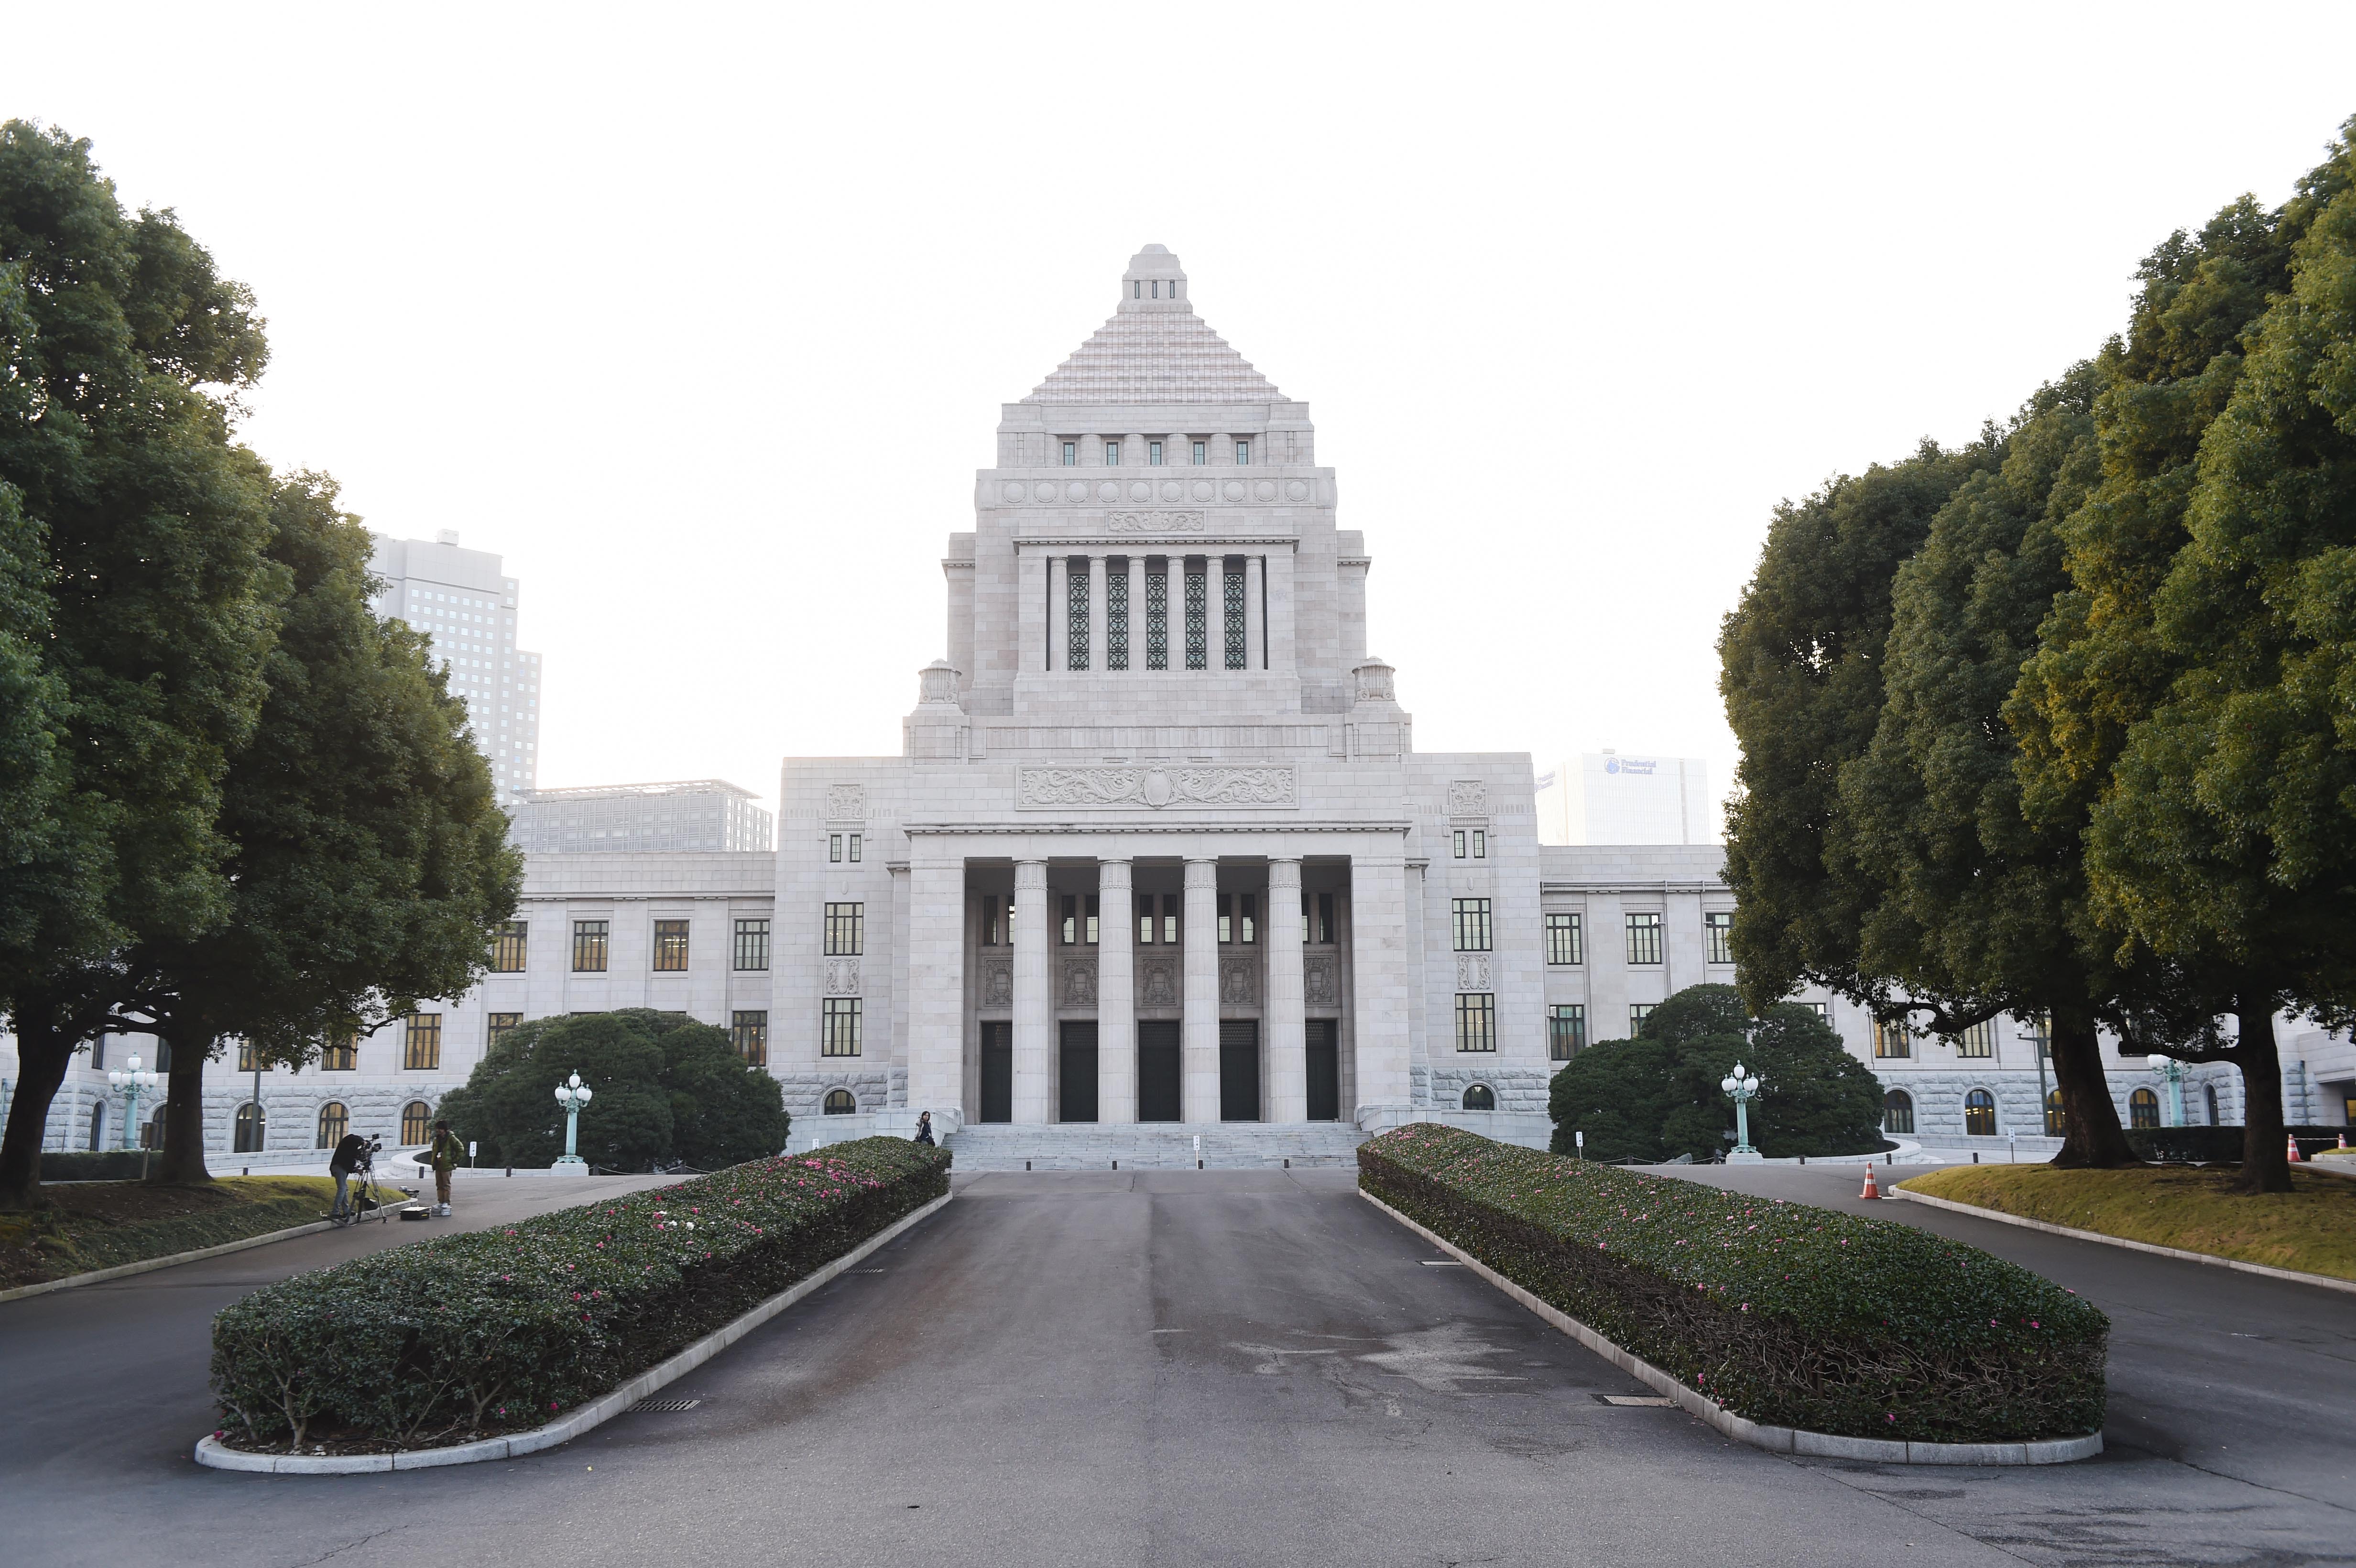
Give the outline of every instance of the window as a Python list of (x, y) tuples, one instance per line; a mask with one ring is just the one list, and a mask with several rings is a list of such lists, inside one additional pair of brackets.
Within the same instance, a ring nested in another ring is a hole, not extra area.
[(851, 1057), (861, 1055), (862, 999), (857, 997), (829, 997), (822, 1001), (821, 1055), (827, 1057)]
[(1462, 1108), (1468, 1111), (1494, 1111), (1495, 1107), (1494, 1093), (1489, 1085), (1476, 1083), (1467, 1087), (1462, 1095)]
[(413, 1101), (404, 1106), (401, 1116), (399, 1147), (409, 1147), (425, 1145), (430, 1139), (431, 1108), (424, 1101)]
[(1453, 831), (1452, 837), (1453, 859), (1467, 859), (1468, 834), (1465, 830), (1458, 829)]
[(241, 1073), (252, 1073), (261, 1069), (262, 1065), (258, 1050), (252, 1042), (241, 1040), (238, 1046), (238, 1072)]
[(1625, 915), (1627, 953), (1627, 964), (1633, 965), (1658, 965), (1662, 962), (1662, 915), (1657, 912), (1638, 912)]
[(1495, 1051), (1494, 998), (1492, 993), (1459, 993), (1455, 998), (1456, 1049), (1460, 1051)]
[(1224, 662), (1226, 668), (1235, 670), (1248, 668), (1247, 633), (1245, 608), (1246, 572), (1241, 558), (1227, 558), (1223, 569)]
[(1728, 965), (1735, 962), (1731, 948), (1732, 912), (1708, 912), (1704, 914), (1704, 930), (1706, 947), (1706, 962), (1714, 965)]
[(1076, 442), (1062, 442), (1062, 464), (1066, 466), (1076, 466)]
[(1914, 1130), (1914, 1106), (1910, 1095), (1901, 1090), (1890, 1090), (1884, 1096), (1883, 1131), (1892, 1134), (1912, 1134)]
[(2047, 1092), (2044, 1104), (2044, 1130), (2047, 1136), (2056, 1137), (2067, 1136), (2061, 1094), (2057, 1088)]
[(766, 971), (770, 965), (770, 919), (764, 917), (736, 919), (734, 923), (734, 968), (740, 972)]
[(2157, 1128), (2160, 1125), (2159, 1103), (2157, 1094), (2149, 1088), (2136, 1088), (2129, 1096), (2130, 1126), (2136, 1129)]
[(105, 1128), (106, 1104), (102, 1101), (91, 1105), (87, 1136), (87, 1147), (89, 1152), (100, 1152), (103, 1150)]
[(1066, 668), (1084, 672), (1090, 667), (1090, 572), (1086, 557), (1074, 557), (1069, 560), (1066, 571)]
[(1138, 895), (1137, 900), (1137, 941), (1139, 944), (1151, 944), (1154, 942), (1155, 923), (1154, 916), (1155, 901), (1151, 895)]
[(1484, 898), (1460, 898), (1452, 901), (1453, 950), (1459, 952), (1488, 952), (1492, 950), (1491, 925), (1491, 900)]
[(1993, 1056), (1994, 1031), (1992, 1022), (1984, 1020), (1970, 1027), (1953, 1039), (1955, 1056), (1965, 1059), (1987, 1059)]
[(767, 1018), (766, 1010), (737, 1010), (732, 1014), (731, 1040), (736, 1053), (753, 1066), (766, 1066)]
[(1130, 577), (1128, 561), (1121, 558), (1108, 558), (1106, 590), (1106, 667), (1108, 670), (1124, 671), (1130, 668)]
[(348, 1134), (349, 1119), (347, 1106), (339, 1102), (328, 1102), (318, 1110), (315, 1148), (333, 1150)]
[(1334, 916), (1335, 909), (1335, 896), (1330, 892), (1322, 892), (1317, 895), (1316, 914), (1316, 940), (1322, 944), (1332, 944), (1337, 940)]
[(684, 972), (689, 969), (690, 922), (683, 920), (656, 920), (654, 923), (652, 970), (661, 973)]
[(1485, 859), (1486, 848), (1486, 836), (1484, 830), (1475, 829), (1472, 831), (1472, 859)]
[(2050, 1061), (2050, 1018), (2044, 1014), (2017, 1019), (2021, 1039), (2032, 1045), (2037, 1061)]
[(1119, 466), (1121, 460), (1121, 444), (1116, 441), (1108, 441), (1103, 443), (1104, 466)]
[(1547, 945), (1547, 962), (1550, 965), (1578, 965), (1582, 963), (1581, 942), (1581, 916), (1576, 912), (1549, 912), (1544, 916)]
[(1257, 895), (1237, 895), (1222, 894), (1217, 896), (1217, 918), (1218, 942), (1222, 944), (1250, 944), (1256, 943)]
[(1162, 941), (1163, 944), (1175, 944), (1181, 941), (1181, 920), (1183, 900), (1182, 894), (1167, 894), (1162, 897), (1163, 917)]
[(1186, 561), (1184, 581), (1184, 654), (1186, 669), (1199, 670), (1207, 668), (1207, 564), (1198, 557)]
[(829, 956), (859, 955), (863, 953), (863, 902), (827, 902), (824, 907), (824, 954)]
[(503, 922), (495, 936), (491, 958), (491, 970), (495, 973), (522, 973), (526, 967), (528, 924), (521, 921)]
[(981, 946), (1005, 945), (1009, 900), (990, 894), (980, 900), (980, 916), (978, 943)]
[(1250, 465), (1250, 442), (1238, 440), (1235, 444), (1235, 464), (1239, 466)]
[(1160, 440), (1148, 443), (1148, 464), (1154, 466), (1163, 465), (1163, 444)]
[(242, 1154), (262, 1152), (266, 1144), (266, 1110), (256, 1102), (249, 1101), (239, 1105), (235, 1115), (233, 1152)]
[(166, 1108), (159, 1107), (140, 1131), (140, 1148), (152, 1150), (164, 1148), (166, 1142)]
[(1966, 1093), (1965, 1104), (1965, 1130), (1967, 1136), (1994, 1136), (1997, 1132), (1996, 1106), (1992, 1095), (1986, 1089), (1975, 1089)]
[(412, 1013), (405, 1018), (403, 1067), (409, 1071), (438, 1071), (442, 1040), (442, 1015), (438, 1013)]
[(1644, 1031), (1644, 1027), (1650, 1015), (1655, 1011), (1658, 1004), (1631, 1004), (1630, 1008), (1630, 1031), (1632, 1036), (1641, 1036)]
[(822, 1110), (826, 1115), (856, 1114), (857, 1105), (854, 1094), (849, 1089), (838, 1088), (829, 1092), (823, 1102)]
[[(2222, 1125), (2218, 1092), (2213, 1083), (2203, 1086), (2209, 1125), (2214, 1126)], [(2351, 1124), (2356, 1124), (2356, 1095), (2343, 1099), (2345, 1117)]]
[(507, 1036), (521, 1026), (523, 1015), (519, 1012), (492, 1012), (487, 1015), (486, 1043), (487, 1051), (496, 1049)]
[(609, 922), (604, 919), (574, 920), (572, 970), (576, 973), (602, 973), (606, 972)]
[(323, 1044), (319, 1062), (322, 1071), (357, 1071), (357, 1038), (354, 1034), (347, 1033), (330, 1039)]
[(1901, 1021), (1876, 1020), (1874, 1024), (1874, 1053), (1877, 1058), (1903, 1059), (1912, 1057), (1912, 1034)]
[(1548, 1011), (1548, 1041), (1550, 1061), (1569, 1061), (1585, 1045), (1584, 1005), (1553, 1005)]
[(1207, 465), (1207, 443), (1204, 442), (1194, 442), (1191, 445), (1191, 461), (1193, 465)]
[[(1153, 558), (1148, 560), (1146, 578), (1147, 669), (1165, 671), (1168, 667), (1169, 632), (1167, 559)], [(1161, 569), (1156, 570), (1157, 559)]]
[(862, 835), (854, 833), (849, 836), (848, 859), (852, 863), (861, 863), (862, 851)]
[(829, 859), (830, 863), (841, 863), (843, 857), (843, 836), (839, 834), (830, 835), (829, 848)]

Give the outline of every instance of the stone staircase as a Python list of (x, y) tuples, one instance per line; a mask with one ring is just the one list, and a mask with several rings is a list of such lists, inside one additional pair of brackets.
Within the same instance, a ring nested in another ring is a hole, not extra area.
[(1195, 1168), (1198, 1158), (1207, 1169), (1309, 1168), (1355, 1168), (1355, 1149), (1369, 1135), (1349, 1123), (1148, 1123), (1144, 1124), (969, 1125), (946, 1138), (958, 1171), (1094, 1170)]

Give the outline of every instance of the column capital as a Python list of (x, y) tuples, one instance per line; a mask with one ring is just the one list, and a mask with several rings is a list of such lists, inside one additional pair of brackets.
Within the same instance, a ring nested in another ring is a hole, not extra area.
[(1216, 857), (1190, 858), (1184, 860), (1184, 886), (1188, 889), (1215, 889), (1217, 864)]
[(1269, 857), (1268, 863), (1270, 887), (1299, 886), (1301, 862), (1298, 857)]
[(1130, 885), (1134, 862), (1129, 859), (1102, 859), (1098, 862), (1100, 886), (1116, 885)]
[(1015, 882), (1018, 890), (1030, 889), (1044, 890), (1046, 884), (1046, 862), (1044, 859), (1019, 859), (1015, 861)]

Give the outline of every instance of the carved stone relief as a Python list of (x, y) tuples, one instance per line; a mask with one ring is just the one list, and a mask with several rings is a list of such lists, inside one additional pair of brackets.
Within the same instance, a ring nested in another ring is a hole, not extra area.
[(1162, 808), (1174, 805), (1202, 807), (1292, 807), (1299, 805), (1295, 770), (1289, 766), (1236, 767), (1232, 766), (1111, 767), (1022, 768), (1018, 774), (1017, 805), (1023, 808)]
[(1256, 955), (1222, 955), (1219, 960), (1218, 982), (1220, 1001), (1223, 1006), (1252, 1006), (1258, 1003), (1259, 965)]
[(1447, 811), (1451, 816), (1485, 816), (1489, 810), (1489, 800), (1485, 780), (1459, 780), (1449, 783), (1447, 794)]
[(1176, 959), (1161, 956), (1152, 956), (1141, 960), (1139, 967), (1139, 1005), (1146, 1007), (1173, 1007), (1179, 1005), (1178, 965)]
[(1115, 510), (1107, 515), (1107, 531), (1114, 533), (1160, 534), (1205, 531), (1205, 514), (1193, 510)]
[(1094, 1007), (1098, 1000), (1098, 962), (1092, 958), (1073, 957), (1063, 963), (1063, 987), (1059, 1005), (1068, 1007)]
[(1303, 956), (1304, 1003), (1312, 1007), (1337, 1007), (1341, 1004), (1339, 955), (1329, 953), (1312, 953)]
[(851, 819), (863, 819), (866, 814), (866, 788), (862, 784), (838, 784), (828, 786), (826, 814), (830, 820)]
[(861, 989), (861, 960), (856, 957), (835, 957), (827, 960), (826, 991), (830, 995), (857, 995)]
[(1012, 957), (982, 957), (980, 963), (979, 1005), (984, 1008), (1007, 1008), (1012, 1006)]
[(1492, 990), (1489, 957), (1484, 955), (1460, 955), (1457, 958), (1457, 990), (1467, 992), (1484, 992)]

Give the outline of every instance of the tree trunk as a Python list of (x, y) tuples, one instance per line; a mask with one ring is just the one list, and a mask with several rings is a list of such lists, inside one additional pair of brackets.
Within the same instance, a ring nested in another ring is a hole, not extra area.
[(48, 1007), (19, 997), (20, 1008), (12, 1017), (17, 1037), (20, 1077), (13, 1094), (4, 1139), (0, 1139), (0, 1211), (27, 1211), (38, 1202), (40, 1155), (48, 1112), (80, 1041), (71, 1038), (71, 1030), (58, 1026)]
[(2276, 1038), (2271, 995), (2241, 997), (2237, 1012), (2240, 1037), (2233, 1056), (2244, 1083), (2245, 1138), (2240, 1189), (2245, 1193), (2282, 1193), (2293, 1190), (2287, 1157), (2281, 1069)]
[(2113, 1168), (2141, 1164), (2126, 1139), (2102, 1060), (2098, 1026), (2092, 1011), (2055, 1008), (2050, 1020), (2051, 1059), (2061, 1103), (2065, 1142), (2051, 1162), (2055, 1167), (2073, 1168)]
[(169, 1088), (165, 1120), (165, 1145), (162, 1157), (147, 1177), (150, 1184), (200, 1184), (211, 1181), (204, 1147), (203, 1075), (212, 1038), (206, 1029), (166, 1019), (158, 1023), (158, 1033), (170, 1048)]

